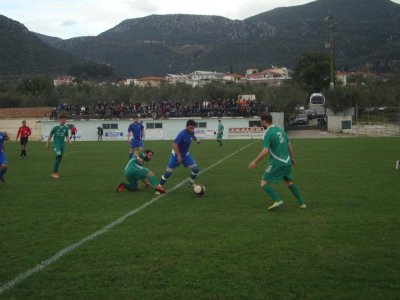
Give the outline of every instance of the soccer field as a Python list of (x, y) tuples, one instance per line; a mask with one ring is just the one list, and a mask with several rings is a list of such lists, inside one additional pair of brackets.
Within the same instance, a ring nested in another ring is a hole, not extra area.
[[(0, 183), (0, 299), (398, 299), (400, 288), (400, 171), (394, 171), (394, 161), (400, 158), (400, 138), (347, 138), (343, 139), (292, 139), (298, 164), (293, 170), (294, 180), (309, 206), (304, 210), (298, 209), (296, 201), (282, 183), (274, 186), (286, 205), (273, 213), (265, 210), (272, 202), (258, 185), (267, 161), (261, 163), (250, 173), (246, 166), (261, 150), (261, 140), (225, 140), (222, 148), (214, 141), (204, 141), (200, 145), (192, 144), (191, 153), (203, 171), (196, 182), (206, 185), (206, 193), (201, 197), (196, 196), (183, 182), (189, 175), (189, 169), (178, 168), (165, 186), (168, 194), (156, 196), (151, 189), (133, 192), (116, 193), (115, 189), (120, 181), (127, 161), (129, 147), (127, 142), (79, 142), (67, 147), (60, 169), (60, 180), (50, 178), (55, 155), (39, 142), (28, 143), (28, 160), (19, 160), (19, 144), (11, 142), (4, 144), (9, 165), (5, 184)], [(145, 147), (154, 150), (155, 156), (147, 166), (159, 177), (165, 169), (171, 147), (170, 141), (145, 141)]]

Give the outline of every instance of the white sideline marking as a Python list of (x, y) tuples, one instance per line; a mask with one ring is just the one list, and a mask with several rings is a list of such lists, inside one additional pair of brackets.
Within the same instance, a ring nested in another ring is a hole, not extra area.
[[(75, 243), (67, 247), (60, 251), (50, 258), (41, 262), (33, 268), (23, 273), (21, 273), (15, 278), (7, 282), (0, 287), (0, 295), (6, 291), (14, 287), (35, 273), (40, 271), (44, 269), (55, 262), (63, 256), (71, 252), (86, 243), (107, 232), (111, 229), (115, 227), (123, 222), (129, 217), (141, 211), (147, 207), (151, 205), (167, 194), (162, 194), (152, 199), (141, 206), (127, 213), (108, 225), (90, 235)], [(224, 161), (240, 152), (250, 146), (257, 142), (256, 140), (252, 143), (248, 144), (205, 169), (199, 172), (199, 175), (218, 165)], [(176, 190), (188, 181), (188, 179), (185, 179), (170, 189), (169, 188), (169, 192)]]

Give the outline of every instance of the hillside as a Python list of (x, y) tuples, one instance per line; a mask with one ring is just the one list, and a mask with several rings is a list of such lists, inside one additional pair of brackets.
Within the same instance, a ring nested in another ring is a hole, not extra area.
[(336, 24), (334, 34), (335, 62), (338, 69), (347, 70), (368, 66), (377, 71), (399, 70), (400, 45), (400, 6), (388, 0), (319, 0), (303, 5), (276, 9), (254, 16), (243, 21), (233, 20), (216, 16), (178, 15), (154, 15), (142, 18), (126, 20), (115, 27), (93, 38), (84, 40), (63, 41), (62, 49), (82, 58), (91, 59), (112, 65), (115, 69), (123, 74), (136, 76), (152, 74), (183, 73), (198, 69), (229, 71), (231, 65), (237, 73), (249, 67), (263, 68), (273, 65), (293, 66), (295, 59), (305, 51), (326, 51), (325, 44), (329, 36), (328, 23), (324, 20), (327, 15), (333, 16)]
[(78, 62), (79, 60), (71, 55), (50, 46), (40, 39), (19, 22), (12, 20), (0, 14), (0, 75), (15, 75), (41, 73), (57, 74), (65, 72), (71, 64)]
[[(329, 31), (325, 16), (332, 16), (335, 22), (334, 37), (335, 63), (337, 69), (346, 71), (366, 67), (378, 72), (400, 71), (400, 6), (388, 0), (318, 0), (304, 5), (274, 9), (241, 21), (215, 16), (185, 15), (181, 14), (169, 15), (151, 15), (146, 17), (125, 20), (116, 26), (94, 37), (81, 37), (63, 40), (37, 34), (34, 38), (38, 37), (50, 45), (80, 59), (89, 60), (110, 65), (118, 74), (129, 77), (136, 77), (150, 75), (164, 75), (168, 73), (187, 73), (194, 70), (211, 70), (227, 72), (232, 68), (234, 72), (241, 72), (250, 67), (265, 68), (271, 65), (293, 66), (296, 58), (306, 51), (327, 51), (324, 46), (329, 37)], [(7, 34), (24, 45), (32, 40), (27, 41), (21, 33), (13, 33), (8, 29)], [(30, 55), (18, 54), (17, 66)], [(25, 35), (33, 38), (25, 27)], [(12, 52), (4, 54), (10, 56)]]

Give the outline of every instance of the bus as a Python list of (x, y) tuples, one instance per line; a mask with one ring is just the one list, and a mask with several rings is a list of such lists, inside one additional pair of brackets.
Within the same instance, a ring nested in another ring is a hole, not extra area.
[(325, 116), (326, 112), (325, 107), (325, 98), (323, 94), (319, 93), (312, 93), (309, 99), (309, 111), (313, 111), (315, 113), (315, 117), (324, 116)]

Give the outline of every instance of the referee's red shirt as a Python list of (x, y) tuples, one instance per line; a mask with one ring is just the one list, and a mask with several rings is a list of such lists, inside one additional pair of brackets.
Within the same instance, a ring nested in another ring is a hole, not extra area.
[(17, 134), (17, 140), (20, 135), (22, 137), (20, 138), (25, 138), (30, 136), (31, 135), (31, 131), (29, 127), (27, 126), (21, 126), (18, 131)]

